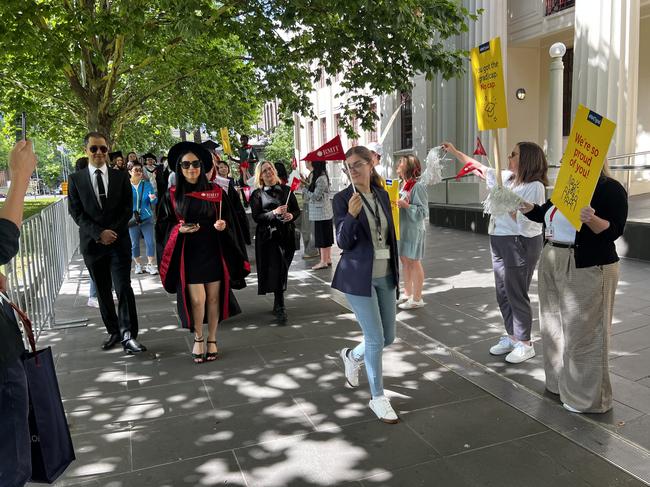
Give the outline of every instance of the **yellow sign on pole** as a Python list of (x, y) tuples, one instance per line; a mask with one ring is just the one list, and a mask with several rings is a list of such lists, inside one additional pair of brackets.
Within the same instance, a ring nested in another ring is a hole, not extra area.
[(477, 120), (479, 130), (485, 130), (503, 128), (508, 127), (508, 118), (502, 57), (501, 51), (500, 38), (497, 37), (471, 50), (471, 61)]
[(393, 219), (396, 235), (397, 240), (400, 240), (399, 207), (397, 206), (397, 202), (399, 199), (399, 180), (395, 179), (385, 179), (385, 188), (388, 193), (391, 205)]
[(61, 183), (62, 196), (63, 195), (68, 195), (68, 183), (69, 182), (65, 181)]
[(579, 104), (571, 130), (567, 147), (563, 155), (560, 168), (551, 200), (555, 205), (577, 230), (581, 229), (580, 210), (590, 204), (616, 126), (613, 122)]
[(234, 155), (232, 149), (229, 139), (229, 133), (227, 128), (222, 128), (220, 129), (220, 133), (223, 149), (224, 149), (224, 153), (228, 155)]

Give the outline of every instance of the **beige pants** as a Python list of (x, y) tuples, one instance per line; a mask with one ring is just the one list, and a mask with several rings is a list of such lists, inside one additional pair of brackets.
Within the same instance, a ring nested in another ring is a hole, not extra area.
[(543, 249), (538, 272), (541, 329), (547, 390), (560, 395), (562, 402), (582, 412), (602, 413), (612, 408), (612, 392), (608, 367), (609, 334), (611, 325), (615, 294), (619, 273), (619, 263), (581, 268), (575, 268), (574, 250), (555, 247), (547, 244)]

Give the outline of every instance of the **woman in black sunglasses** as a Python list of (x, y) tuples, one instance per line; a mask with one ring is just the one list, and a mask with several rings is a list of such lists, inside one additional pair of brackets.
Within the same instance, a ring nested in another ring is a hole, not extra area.
[[(163, 285), (168, 292), (177, 292), (178, 313), (183, 326), (194, 332), (193, 363), (217, 360), (218, 354), (216, 335), (218, 322), (238, 314), (240, 310), (231, 290), (231, 281), (242, 281), (250, 271), (244, 241), (228, 197), (219, 186), (209, 182), (207, 174), (213, 167), (211, 154), (198, 144), (191, 142), (181, 142), (170, 149), (168, 158), (175, 163), (177, 178), (176, 186), (170, 188), (167, 200), (170, 207), (165, 213), (170, 230), (166, 242), (159, 269)], [(208, 323), (207, 351), (204, 346), (203, 323)]]

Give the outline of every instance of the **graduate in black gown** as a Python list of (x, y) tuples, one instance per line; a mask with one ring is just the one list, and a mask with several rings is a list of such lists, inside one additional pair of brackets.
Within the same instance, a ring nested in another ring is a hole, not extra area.
[[(218, 323), (241, 312), (231, 289), (231, 280), (243, 280), (251, 270), (242, 236), (228, 197), (220, 187), (209, 182), (207, 175), (213, 168), (211, 155), (206, 149), (193, 142), (182, 142), (169, 149), (169, 161), (175, 161), (177, 178), (176, 186), (169, 189), (168, 199), (171, 209), (167, 213), (169, 231), (160, 266), (161, 280), (166, 290), (177, 294), (178, 312), (183, 326), (194, 332), (194, 344), (192, 355), (194, 363), (217, 360), (218, 352), (216, 337)], [(204, 323), (208, 323), (207, 344), (205, 348), (203, 328)]]
[(284, 293), (287, 287), (288, 273), (295, 252), (298, 246), (296, 237), (295, 220), (300, 216), (300, 210), (296, 199), (288, 186), (281, 184), (275, 166), (271, 163), (266, 161), (257, 165), (255, 175), (255, 182), (258, 187), (251, 196), (250, 203), (253, 219), (257, 224), (255, 245), (256, 263), (258, 275), (258, 294), (274, 293), (274, 306), (273, 311), (282, 325), (287, 322), (287, 316), (284, 301)]
[(251, 238), (248, 217), (239, 195), (236, 189), (234, 179), (230, 174), (230, 166), (228, 162), (223, 160), (217, 161), (217, 169), (218, 175), (229, 180), (228, 195), (234, 212), (237, 217), (246, 245), (251, 245)]

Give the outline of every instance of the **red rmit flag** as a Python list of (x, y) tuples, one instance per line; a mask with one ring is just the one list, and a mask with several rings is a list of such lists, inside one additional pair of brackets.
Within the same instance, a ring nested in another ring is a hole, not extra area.
[(221, 202), (222, 198), (222, 191), (220, 187), (218, 190), (214, 189), (205, 191), (199, 191), (188, 193), (187, 192), (186, 196), (202, 200), (216, 203), (217, 202)]
[(475, 149), (473, 153), (473, 155), (480, 155), (487, 156), (487, 154), (481, 142), (479, 137), (477, 137), (477, 144)]
[(301, 182), (299, 178), (294, 177), (292, 180), (290, 188), (290, 191), (293, 192), (297, 190), (300, 186)]
[(314, 151), (310, 152), (303, 160), (308, 161), (328, 161), (345, 160), (345, 154), (341, 142), (340, 135), (338, 135)]

